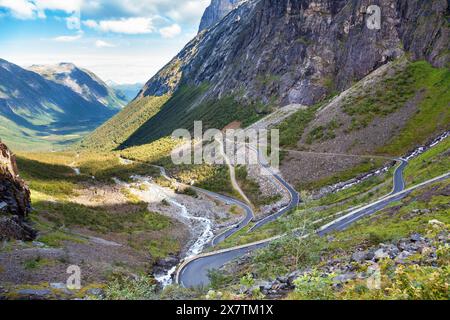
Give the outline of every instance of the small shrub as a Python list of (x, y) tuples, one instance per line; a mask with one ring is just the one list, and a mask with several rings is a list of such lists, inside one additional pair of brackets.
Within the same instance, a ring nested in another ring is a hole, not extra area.
[(159, 298), (156, 292), (156, 287), (154, 279), (147, 276), (141, 276), (135, 279), (131, 279), (125, 276), (117, 276), (107, 284), (105, 290), (105, 300), (155, 300)]

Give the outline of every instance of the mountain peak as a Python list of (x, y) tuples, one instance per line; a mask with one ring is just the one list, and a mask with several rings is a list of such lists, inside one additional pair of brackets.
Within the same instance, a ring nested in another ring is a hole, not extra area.
[(212, 0), (210, 6), (208, 6), (203, 15), (200, 23), (199, 32), (201, 32), (213, 26), (226, 16), (229, 13), (234, 9), (247, 0)]
[(29, 68), (30, 70), (35, 72), (47, 79), (68, 87), (80, 95), (86, 100), (92, 102), (98, 102), (114, 110), (119, 110), (127, 103), (123, 99), (116, 96), (116, 93), (111, 90), (106, 83), (93, 73), (78, 67), (74, 63), (65, 62), (56, 64), (50, 65), (35, 65)]
[(29, 69), (33, 71), (41, 74), (44, 73), (48, 74), (51, 73), (53, 74), (58, 73), (69, 73), (73, 71), (74, 70), (82, 70), (75, 65), (75, 64), (67, 62), (62, 62), (60, 63), (55, 64), (51, 64), (45, 65), (47, 64), (37, 65), (32, 65)]

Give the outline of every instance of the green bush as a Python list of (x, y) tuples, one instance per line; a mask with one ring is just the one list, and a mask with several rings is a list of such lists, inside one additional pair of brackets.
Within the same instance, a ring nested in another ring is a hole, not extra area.
[(332, 287), (333, 283), (334, 274), (328, 274), (324, 275), (317, 270), (313, 270), (312, 272), (306, 273), (295, 280), (294, 281), (295, 288), (295, 292), (292, 299), (299, 300), (330, 300), (336, 298)]
[(134, 279), (124, 276), (116, 276), (115, 278), (106, 284), (105, 291), (105, 300), (155, 300), (159, 298), (156, 291), (156, 287), (155, 280), (147, 276), (139, 276), (138, 278)]

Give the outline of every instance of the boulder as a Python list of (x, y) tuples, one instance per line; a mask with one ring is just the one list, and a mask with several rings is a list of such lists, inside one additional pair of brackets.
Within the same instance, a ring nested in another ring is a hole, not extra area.
[(45, 299), (49, 297), (52, 293), (50, 290), (46, 289), (23, 289), (18, 291), (17, 290), (17, 294), (21, 296), (27, 297), (31, 299)]
[(387, 258), (389, 258), (389, 256), (387, 252), (386, 253), (385, 249), (381, 248), (376, 251), (375, 250), (374, 257), (375, 261), (377, 261)]
[(289, 286), (294, 287), (294, 281), (298, 278), (303, 274), (303, 272), (299, 270), (296, 270), (288, 275), (287, 279), (287, 283)]
[(0, 241), (7, 240), (18, 239), (27, 241), (31, 241), (36, 238), (36, 233), (29, 225), (22, 221), (20, 219), (18, 216), (14, 216), (10, 217), (0, 217)]
[(337, 283), (343, 283), (347, 282), (356, 278), (358, 276), (354, 273), (343, 273), (345, 274), (336, 275), (338, 276), (334, 277), (333, 281)]
[(403, 251), (395, 258), (395, 262), (398, 264), (405, 264), (405, 260), (410, 256), (413, 254), (406, 250), (404, 251)]
[(352, 257), (352, 261), (359, 263), (360, 263), (366, 260), (368, 255), (368, 252), (364, 251), (358, 251), (354, 253), (353, 253)]
[(100, 298), (104, 297), (105, 293), (102, 288), (94, 288), (87, 290), (87, 292), (86, 292), (88, 295)]

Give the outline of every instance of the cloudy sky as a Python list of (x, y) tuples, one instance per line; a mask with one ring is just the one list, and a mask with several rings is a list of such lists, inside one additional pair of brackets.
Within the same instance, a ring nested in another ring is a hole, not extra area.
[(105, 80), (111, 80), (118, 83), (128, 83), (145, 82), (175, 55), (196, 34), (201, 16), (211, 0), (0, 0), (0, 57), (24, 67), (34, 64), (49, 64), (61, 62), (72, 62), (80, 66), (91, 70)]

